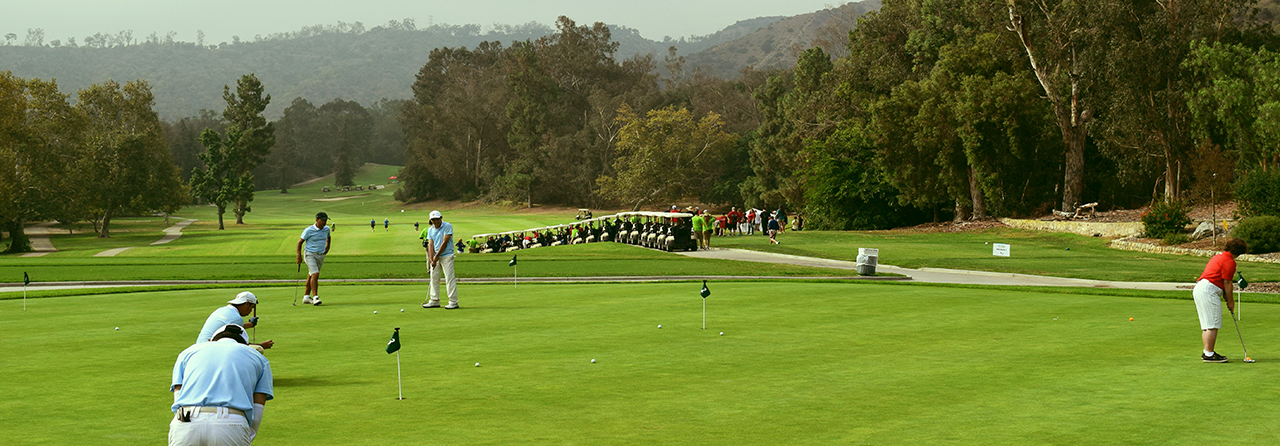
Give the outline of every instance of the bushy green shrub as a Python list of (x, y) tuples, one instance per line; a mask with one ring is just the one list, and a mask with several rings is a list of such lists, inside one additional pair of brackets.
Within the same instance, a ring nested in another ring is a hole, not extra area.
[(1145, 235), (1150, 238), (1161, 239), (1174, 234), (1184, 234), (1186, 225), (1191, 223), (1187, 209), (1182, 203), (1158, 201), (1152, 204), (1151, 208), (1141, 216), (1144, 227)]
[(1280, 217), (1272, 216), (1261, 216), (1246, 219), (1240, 222), (1233, 231), (1233, 236), (1241, 239), (1248, 244), (1249, 253), (1258, 254), (1280, 251)]
[(1239, 214), (1244, 217), (1250, 217), (1268, 215), (1280, 215), (1280, 170), (1273, 169), (1269, 172), (1255, 170), (1239, 177), (1235, 183), (1235, 196)]
[(1167, 246), (1174, 246), (1183, 244), (1188, 243), (1191, 241), (1190, 237), (1185, 234), (1179, 233), (1174, 234), (1170, 234), (1166, 236), (1162, 239), (1162, 243)]

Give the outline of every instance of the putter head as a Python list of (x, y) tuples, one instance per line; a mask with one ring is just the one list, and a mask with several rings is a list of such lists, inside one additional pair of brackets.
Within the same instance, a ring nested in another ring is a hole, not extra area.
[(1243, 361), (1243, 362), (1248, 363), (1254, 363), (1257, 361), (1249, 357), (1246, 357)]

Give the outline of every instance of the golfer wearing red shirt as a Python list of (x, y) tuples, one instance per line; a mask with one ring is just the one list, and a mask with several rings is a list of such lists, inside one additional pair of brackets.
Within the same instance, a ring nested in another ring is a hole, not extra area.
[(1222, 326), (1221, 301), (1225, 298), (1229, 311), (1234, 314), (1233, 286), (1232, 279), (1236, 271), (1235, 258), (1247, 251), (1247, 244), (1240, 239), (1232, 238), (1226, 241), (1224, 251), (1211, 259), (1197, 281), (1193, 294), (1202, 330), (1203, 349), (1202, 360), (1207, 363), (1226, 363), (1229, 359), (1213, 351), (1218, 331)]

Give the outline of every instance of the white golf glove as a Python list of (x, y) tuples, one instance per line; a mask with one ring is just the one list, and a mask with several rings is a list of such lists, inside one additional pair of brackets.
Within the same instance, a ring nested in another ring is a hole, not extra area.
[(251, 433), (251, 442), (255, 438), (262, 421), (265, 409), (265, 405), (256, 403), (252, 405), (254, 414), (250, 423)]

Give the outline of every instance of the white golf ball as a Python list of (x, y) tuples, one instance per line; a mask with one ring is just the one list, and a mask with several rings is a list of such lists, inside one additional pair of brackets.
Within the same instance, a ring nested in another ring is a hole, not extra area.
[(476, 364), (475, 362), (475, 367), (479, 367), (480, 365), (481, 364), (477, 362)]
[(724, 332), (720, 332), (719, 335), (722, 336), (724, 335)]
[(119, 327), (115, 327), (115, 331), (118, 331), (119, 329)]
[(662, 329), (662, 325), (658, 325), (659, 330), (661, 327)]
[(372, 313), (377, 314), (378, 312), (376, 310)]
[(400, 309), (400, 312), (404, 312), (404, 309)]
[(596, 361), (595, 359), (591, 359), (591, 363), (595, 363)]

